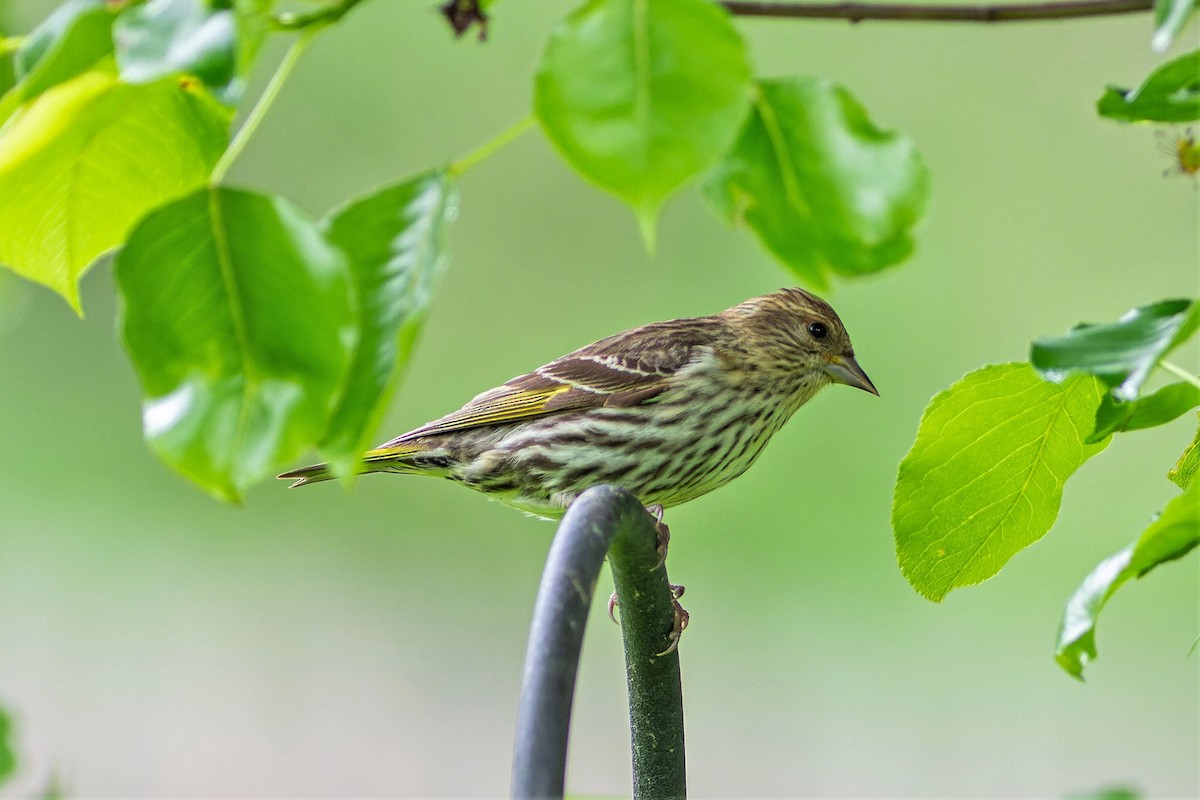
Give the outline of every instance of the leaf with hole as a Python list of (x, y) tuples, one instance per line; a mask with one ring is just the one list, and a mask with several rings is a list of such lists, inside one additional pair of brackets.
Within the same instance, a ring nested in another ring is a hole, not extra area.
[(1159, 66), (1137, 89), (1125, 89), (1109, 86), (1097, 103), (1097, 110), (1100, 116), (1121, 121), (1186, 122), (1200, 119), (1200, 49)]
[(704, 0), (590, 0), (559, 23), (550, 36), (535, 78), (534, 112), (548, 138), (574, 168), (586, 178), (629, 204), (637, 215), (646, 243), (653, 247), (656, 214), (667, 197), (713, 164), (732, 142), (744, 118), (750, 96), (750, 71), (743, 41), (723, 8)]
[(1057, 385), (1044, 381), (1026, 364), (999, 364), (974, 371), (934, 398), (926, 408), (913, 447), (900, 464), (891, 514), (901, 572), (919, 593), (938, 602), (952, 589), (981, 582), (997, 573), (1012, 556), (1045, 535), (1057, 517), (1065, 482), (1078, 467), (1108, 444), (1086, 445), (1083, 438), (1090, 432), (1103, 389), (1095, 379), (1081, 375)]
[(1030, 362), (1046, 380), (1057, 382), (1076, 374), (1094, 375), (1111, 388), (1114, 398), (1121, 401), (1130, 401), (1137, 397), (1142, 384), (1159, 360), (1193, 334), (1200, 323), (1200, 307), (1187, 299), (1162, 301), (1133, 309), (1112, 324), (1081, 324), (1065, 336), (1039, 338), (1031, 347)]
[(335, 473), (346, 478), (353, 475), (406, 365), (411, 350), (431, 302), (434, 285), (448, 259), (444, 238), (448, 224), (457, 212), (457, 190), (445, 171), (433, 171), (385, 188), (334, 211), (320, 224), (326, 238), (346, 255), (357, 296), (361, 321), (361, 334), (346, 382), (321, 446)]
[(822, 289), (828, 285), (828, 274), (858, 275), (876, 272), (904, 260), (912, 252), (911, 230), (923, 213), (928, 193), (928, 173), (911, 140), (900, 134), (880, 129), (871, 122), (862, 106), (844, 89), (828, 81), (808, 78), (794, 78), (760, 82), (752, 111), (737, 142), (702, 189), (717, 213), (733, 222), (745, 222), (765, 246), (805, 283)]
[(1130, 578), (1141, 578), (1160, 564), (1180, 558), (1200, 544), (1200, 484), (1196, 484), (1168, 504), (1161, 514), (1136, 541), (1100, 563), (1072, 595), (1066, 606), (1057, 639), (1056, 660), (1070, 675), (1082, 679), (1084, 667), (1096, 658), (1095, 628), (1099, 614), (1112, 594)]
[(323, 437), (348, 369), (358, 335), (346, 258), (323, 238), (315, 223), (285, 200), (242, 191), (216, 188), (199, 191), (156, 211), (139, 224), (116, 259), (115, 272), (121, 299), (120, 330), (142, 386), (144, 433), (150, 445), (171, 467), (219, 498), (237, 502), (250, 484), (273, 473)]
[(62, 295), (76, 311), (81, 311), (77, 281), (100, 255), (122, 243), (131, 227), (147, 212), (204, 184), (227, 141), (228, 113), (199, 87), (183, 86), (173, 79), (142, 86), (123, 85), (109, 72), (92, 71), (50, 89), (18, 111), (0, 133), (0, 263)]

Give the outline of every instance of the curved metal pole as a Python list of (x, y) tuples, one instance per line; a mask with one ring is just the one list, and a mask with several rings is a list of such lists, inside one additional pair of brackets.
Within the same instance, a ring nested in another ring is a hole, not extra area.
[(682, 697), (677, 650), (665, 655), (674, 618), (673, 601), (664, 566), (660, 568), (653, 520), (633, 494), (612, 486), (599, 486), (588, 490), (573, 503), (560, 524), (548, 556), (535, 607), (528, 648), (516, 730), (512, 792), (513, 798), (562, 798), (564, 793), (568, 737), (576, 673), (590, 604), (605, 555), (609, 556), (621, 603), (622, 630), (625, 642), (632, 733), (634, 797), (639, 798), (685, 797)]

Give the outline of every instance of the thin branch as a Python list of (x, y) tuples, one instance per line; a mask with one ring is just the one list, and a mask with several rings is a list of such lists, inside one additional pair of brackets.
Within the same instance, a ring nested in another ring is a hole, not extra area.
[(1138, 13), (1152, 10), (1154, 0), (1078, 0), (1074, 2), (1056, 2), (983, 5), (885, 4), (852, 2), (818, 3), (755, 2), (751, 0), (731, 0), (722, 4), (732, 15), (746, 17), (838, 19), (856, 23), (867, 20), (967, 22), (981, 23), (1047, 20)]

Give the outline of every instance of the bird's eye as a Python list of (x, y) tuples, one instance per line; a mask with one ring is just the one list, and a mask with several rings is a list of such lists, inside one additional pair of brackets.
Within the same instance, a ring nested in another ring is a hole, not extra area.
[(825, 338), (828, 333), (827, 326), (819, 322), (814, 322), (807, 325), (807, 330), (812, 337), (819, 340)]

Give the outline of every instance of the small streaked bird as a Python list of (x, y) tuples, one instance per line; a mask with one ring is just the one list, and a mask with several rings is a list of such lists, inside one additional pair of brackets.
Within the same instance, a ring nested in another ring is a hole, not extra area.
[[(556, 519), (581, 492), (597, 484), (613, 484), (632, 491), (646, 507), (679, 505), (722, 486), (746, 471), (785, 422), (823, 386), (836, 382), (879, 394), (857, 363), (849, 337), (835, 311), (819, 297), (793, 287), (746, 301), (716, 315), (649, 324), (607, 337), (475, 397), (461, 409), (401, 435), (364, 455), (363, 470), (444, 477), (539, 517)], [(325, 464), (316, 464), (279, 475), (299, 486), (332, 478)]]

